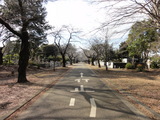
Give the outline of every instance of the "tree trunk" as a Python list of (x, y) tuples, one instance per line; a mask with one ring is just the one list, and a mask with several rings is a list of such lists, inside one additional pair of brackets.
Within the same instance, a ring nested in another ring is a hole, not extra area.
[(106, 71), (108, 71), (108, 67), (106, 63), (105, 68), (106, 66)]
[(73, 63), (76, 63), (76, 58), (74, 57)]
[(21, 38), (22, 42), (21, 45), (21, 49), (19, 55), (19, 61), (18, 76), (18, 83), (24, 83), (29, 82), (26, 77), (26, 70), (28, 65), (29, 57), (29, 41), (28, 43), (29, 37), (27, 32), (23, 33), (23, 34)]
[(98, 58), (98, 67), (101, 68), (100, 61)]
[(56, 61), (54, 59), (53, 66), (53, 71), (55, 71), (55, 63)]
[(92, 65), (93, 67), (94, 65), (94, 58), (91, 59)]
[(87, 60), (88, 64), (90, 64), (90, 59)]
[(71, 58), (70, 61), (70, 65), (73, 65), (72, 60)]
[(108, 71), (107, 60), (105, 60), (104, 63), (106, 70), (107, 71)]
[(66, 61), (65, 56), (66, 55), (62, 54), (62, 66), (65, 67), (66, 67)]
[(72, 57), (69, 57), (70, 65), (73, 65)]
[(3, 63), (3, 57), (2, 48), (0, 48), (0, 65), (4, 64)]

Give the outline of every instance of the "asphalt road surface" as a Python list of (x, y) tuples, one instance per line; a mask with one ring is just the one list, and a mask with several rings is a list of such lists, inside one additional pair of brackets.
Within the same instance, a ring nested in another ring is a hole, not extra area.
[(74, 68), (67, 73), (64, 77), (60, 79), (58, 83), (49, 90), (26, 110), (19, 115), (17, 119), (18, 120), (89, 120), (125, 120), (147, 120), (148, 118), (146, 117), (137, 110), (128, 102), (115, 91), (112, 90), (106, 86), (94, 72), (81, 63), (81, 64), (74, 65)]

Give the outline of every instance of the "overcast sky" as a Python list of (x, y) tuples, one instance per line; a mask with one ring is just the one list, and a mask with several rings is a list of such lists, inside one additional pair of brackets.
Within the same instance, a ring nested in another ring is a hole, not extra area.
[[(92, 4), (88, 2), (86, 1), (88, 0), (59, 0), (55, 2), (48, 2), (46, 6), (48, 14), (47, 17), (47, 21), (49, 21), (49, 23), (57, 28), (61, 27), (63, 25), (69, 25), (75, 28), (77, 28), (83, 31), (83, 38), (86, 39), (94, 38), (95, 36), (99, 36), (100, 33), (101, 37), (105, 37), (105, 33), (104, 32), (102, 33), (99, 32), (95, 34), (95, 30), (94, 32), (90, 32), (92, 31), (99, 27), (100, 27), (101, 24), (110, 19), (110, 16), (108, 12), (107, 14), (107, 9), (102, 9), (102, 5), (103, 7), (105, 3), (101, 4)], [(112, 36), (111, 41), (111, 43), (113, 43), (115, 47), (118, 47), (120, 42), (124, 41), (127, 37), (127, 33), (122, 39), (122, 35), (116, 35)], [(81, 40), (81, 46), (86, 45), (87, 45), (85, 41), (86, 40)], [(53, 40), (49, 37), (48, 37), (50, 45), (51, 44), (53, 43)], [(109, 31), (112, 31), (113, 27), (111, 27), (110, 29), (109, 27)], [(128, 4), (122, 2), (121, 5), (123, 5)], [(107, 3), (107, 4), (109, 7), (109, 3)], [(110, 12), (112, 11), (110, 10), (109, 10)]]
[(99, 7), (88, 3), (83, 0), (59, 0), (55, 2), (48, 2), (47, 6), (46, 6), (48, 13), (47, 19), (50, 23), (51, 24), (57, 27), (64, 25), (72, 25), (72, 26), (80, 28), (85, 30), (86, 31), (93, 29), (94, 27), (98, 27), (100, 22), (103, 22), (104, 20), (104, 15), (103, 11), (98, 8)]
[[(100, 35), (103, 37), (105, 37), (105, 33), (100, 33), (102, 32), (95, 33), (95, 32), (94, 30), (99, 27), (100, 27), (101, 24), (110, 19), (110, 16), (107, 9), (102, 9), (102, 5), (103, 7), (105, 3), (101, 4), (92, 4), (86, 1), (92, 1), (90, 0), (58, 0), (54, 2), (48, 2), (45, 6), (47, 10), (48, 13), (46, 18), (50, 25), (55, 26), (55, 29), (57, 29), (61, 27), (62, 25), (66, 25), (71, 26), (80, 30), (84, 32), (82, 34), (84, 39), (88, 39), (93, 38)], [(124, 41), (127, 36), (127, 33), (124, 38), (120, 38), (123, 36), (119, 35), (115, 36), (117, 35), (112, 36), (111, 42), (115, 45), (114, 46), (118, 47), (120, 42)], [(48, 36), (49, 44), (52, 44), (53, 42), (53, 38), (49, 37)], [(81, 40), (81, 46), (87, 45), (85, 41), (86, 40)], [(121, 6), (127, 4), (127, 2), (125, 3), (122, 2)], [(113, 27), (112, 27), (108, 29), (110, 30), (108, 31), (112, 31)], [(109, 3), (106, 4), (109, 5)], [(93, 31), (94, 31), (94, 32), (90, 32)]]
[[(85, 0), (59, 0), (55, 2), (48, 2), (48, 4), (46, 6), (48, 13), (47, 17), (47, 21), (49, 21), (49, 23), (57, 28), (61, 27), (63, 25), (68, 25), (79, 29), (83, 31), (84, 38), (88, 39), (89, 37), (93, 37), (93, 35), (94, 33), (89, 34), (89, 33), (97, 28), (101, 25), (101, 23), (105, 21), (105, 10), (100, 8), (100, 6), (89, 3)], [(50, 43), (53, 43), (52, 39), (51, 41), (50, 39)]]

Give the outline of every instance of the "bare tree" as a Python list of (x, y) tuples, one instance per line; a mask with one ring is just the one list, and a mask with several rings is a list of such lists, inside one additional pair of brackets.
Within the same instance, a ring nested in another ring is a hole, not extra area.
[(113, 49), (112, 44), (111, 46), (108, 42), (107, 36), (106, 38), (103, 45), (102, 58), (104, 62), (105, 68), (106, 66), (106, 72), (108, 69), (107, 62), (109, 62), (112, 58), (113, 53)]
[(88, 59), (88, 63), (89, 65), (91, 61), (91, 65), (95, 66), (93, 65), (96, 65), (94, 63), (95, 59), (96, 61), (97, 55), (95, 51), (90, 49), (90, 50), (85, 49), (81, 48), (82, 49), (84, 54)]
[(75, 29), (68, 27), (70, 26), (62, 26), (62, 28), (52, 33), (52, 34), (54, 38), (54, 42), (58, 49), (62, 57), (63, 62), (62, 60), (63, 67), (66, 67), (66, 55), (69, 44), (71, 43), (73, 38), (78, 37), (78, 36), (77, 34), (81, 31), (73, 30)]
[(70, 65), (74, 64), (73, 63), (73, 61), (76, 57), (77, 56), (76, 47), (71, 44), (69, 44), (67, 51), (68, 59), (69, 57)]
[(1, 30), (0, 28), (0, 42), (2, 42), (3, 46), (1, 47), (0, 48), (0, 65), (4, 64), (3, 63), (3, 54), (2, 49), (3, 51), (4, 45), (4, 40), (2, 36), (3, 36), (3, 28), (4, 27), (0, 26)]
[(5, 46), (1, 47), (0, 48), (0, 65), (4, 64), (3, 63), (3, 52), (2, 51), (4, 47)]
[(104, 47), (103, 46), (103, 42), (101, 38), (95, 38), (91, 41), (93, 42), (90, 42), (91, 46), (91, 50), (93, 50), (96, 54), (96, 59), (98, 63), (98, 67), (100, 68), (101, 67), (100, 60), (102, 58), (102, 54)]
[(143, 16), (146, 15), (154, 21), (154, 27), (159, 28), (160, 30), (160, 0), (92, 0), (100, 3), (107, 3), (111, 4), (105, 7), (110, 11), (112, 11), (111, 13), (112, 17), (110, 21), (106, 23), (103, 24), (104, 27), (108, 25), (108, 24), (117, 25), (122, 25), (135, 22), (136, 21), (139, 19), (144, 18)]

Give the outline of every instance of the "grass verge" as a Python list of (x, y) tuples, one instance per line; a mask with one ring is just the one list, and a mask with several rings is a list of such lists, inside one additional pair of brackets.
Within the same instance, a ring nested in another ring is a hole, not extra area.
[(120, 93), (127, 97), (127, 99), (131, 102), (142, 112), (154, 120), (158, 120), (160, 119), (159, 115), (160, 117), (160, 70), (151, 70), (147, 72), (138, 72), (135, 70), (117, 69), (109, 69), (107, 72), (104, 67), (100, 68), (99, 68), (96, 66), (90, 66), (89, 64), (89, 67), (93, 70), (100, 76), (102, 81), (113, 89), (118, 91)]

